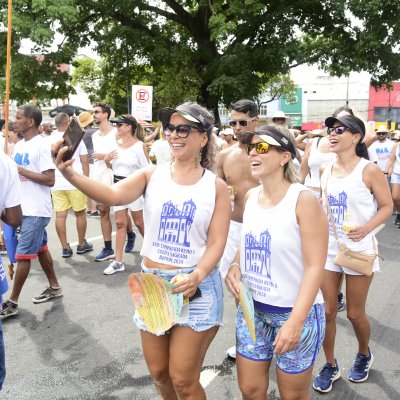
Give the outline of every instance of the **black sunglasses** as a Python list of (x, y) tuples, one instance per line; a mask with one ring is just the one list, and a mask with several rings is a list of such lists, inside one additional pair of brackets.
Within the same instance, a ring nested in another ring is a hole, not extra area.
[(187, 138), (190, 133), (191, 133), (192, 129), (195, 129), (201, 132), (206, 132), (200, 128), (199, 127), (187, 124), (174, 125), (169, 123), (163, 123), (163, 134), (166, 136), (171, 136), (171, 135), (175, 130), (177, 135), (180, 138)]
[(338, 135), (344, 134), (343, 133), (347, 130), (349, 130), (351, 132), (347, 127), (343, 126), (339, 126), (335, 127), (332, 127), (327, 129), (328, 136), (329, 135), (333, 132), (334, 132)]
[(246, 127), (248, 126), (248, 122), (255, 120), (255, 118), (253, 118), (249, 120), (240, 120), (236, 121), (232, 120), (228, 122), (229, 126), (234, 127), (236, 127), (238, 123), (241, 127)]

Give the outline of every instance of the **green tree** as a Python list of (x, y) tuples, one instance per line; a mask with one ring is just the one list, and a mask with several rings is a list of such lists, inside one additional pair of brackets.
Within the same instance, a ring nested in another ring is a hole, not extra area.
[[(155, 100), (172, 106), (186, 99), (195, 99), (216, 112), (220, 103), (227, 105), (242, 97), (257, 99), (268, 84), (281, 74), (286, 74), (295, 65), (306, 63), (317, 63), (332, 74), (342, 75), (352, 71), (366, 70), (372, 74), (372, 82), (377, 85), (400, 78), (398, 45), (400, 37), (400, 0), (371, 0), (364, 2), (357, 0), (330, 0), (326, 1), (306, 0), (228, 0), (145, 0), (58, 0), (20, 0), (16, 5), (18, 20), (29, 19), (29, 29), (22, 23), (16, 25), (17, 37), (28, 37), (31, 33), (41, 46), (53, 40), (46, 29), (51, 26), (63, 34), (65, 38), (62, 49), (66, 59), (72, 59), (72, 44), (77, 48), (91, 43), (107, 65), (110, 76), (104, 76), (105, 80), (115, 77), (122, 94), (127, 81), (140, 84), (149, 83), (154, 86)], [(127, 69), (125, 50), (128, 45), (130, 65)], [(35, 23), (35, 18), (40, 21), (40, 30)]]

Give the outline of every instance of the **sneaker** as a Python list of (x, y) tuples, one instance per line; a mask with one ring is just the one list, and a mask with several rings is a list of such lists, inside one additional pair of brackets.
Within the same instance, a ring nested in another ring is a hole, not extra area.
[(73, 254), (73, 252), (70, 246), (68, 244), (68, 248), (64, 248), (62, 251), (62, 257), (64, 258), (68, 258), (72, 256)]
[(93, 250), (93, 244), (87, 242), (85, 238), (83, 245), (79, 245), (78, 244), (76, 253), (79, 254), (83, 254), (87, 252), (89, 252)]
[(396, 217), (394, 224), (395, 225), (399, 227), (400, 227), (400, 214), (397, 214)]
[(92, 217), (100, 217), (100, 212), (98, 211), (94, 211), (96, 212), (91, 212), (90, 215)]
[(33, 303), (37, 304), (40, 303), (45, 302), (54, 298), (61, 297), (63, 296), (62, 290), (61, 288), (57, 288), (47, 287), (40, 295), (36, 296), (32, 299)]
[(0, 313), (0, 318), (3, 320), (9, 317), (14, 316), (18, 314), (18, 305), (15, 303), (9, 300), (5, 301), (7, 302), (2, 303), (2, 310)]
[(373, 363), (374, 359), (372, 354), (368, 348), (368, 356), (358, 353), (355, 360), (354, 364), (348, 374), (348, 379), (353, 382), (363, 382), (367, 380), (369, 375), (369, 371)]
[(103, 272), (106, 275), (110, 275), (115, 273), (116, 272), (121, 272), (125, 270), (125, 267), (123, 262), (119, 262), (114, 260), (112, 260), (109, 265)]
[(91, 211), (89, 210), (87, 210), (86, 213), (87, 216), (90, 216), (91, 215)]
[(135, 232), (131, 232), (133, 233), (133, 238), (130, 238), (128, 237), (125, 247), (124, 251), (126, 252), (124, 253), (129, 253), (133, 251), (136, 237), (136, 233)]
[(337, 311), (339, 312), (344, 310), (345, 308), (345, 306), (343, 298), (344, 297), (342, 292), (338, 292), (338, 300)]
[(314, 380), (313, 384), (313, 388), (318, 391), (323, 393), (327, 393), (331, 391), (333, 384), (336, 380), (340, 378), (340, 373), (337, 361), (335, 359), (336, 363), (336, 367), (329, 363), (326, 363), (318, 375)]
[(103, 261), (114, 258), (114, 250), (105, 248), (103, 248), (101, 252), (95, 257), (95, 261), (99, 261), (97, 262)]
[(236, 346), (234, 346), (230, 347), (230, 348), (226, 350), (226, 354), (229, 358), (234, 359), (236, 359)]

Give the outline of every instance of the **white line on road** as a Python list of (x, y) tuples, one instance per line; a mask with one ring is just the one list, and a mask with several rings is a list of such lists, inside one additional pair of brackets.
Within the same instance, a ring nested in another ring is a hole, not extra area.
[(200, 382), (204, 389), (205, 388), (219, 375), (219, 370), (218, 372), (212, 369), (206, 369), (201, 372), (200, 378)]
[[(103, 239), (103, 236), (101, 235), (97, 236), (91, 238), (87, 238), (88, 243), (89, 242), (92, 242), (98, 240)], [(71, 248), (73, 246), (76, 246), (80, 243), (78, 242), (72, 242), (74, 243), (70, 243)], [(116, 234), (116, 232), (112, 232), (112, 236), (115, 236)]]

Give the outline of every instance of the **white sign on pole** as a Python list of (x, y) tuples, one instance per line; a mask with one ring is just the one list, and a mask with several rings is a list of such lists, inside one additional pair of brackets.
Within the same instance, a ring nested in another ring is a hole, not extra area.
[(135, 118), (148, 121), (152, 121), (152, 110), (153, 90), (153, 86), (132, 85), (132, 114)]

